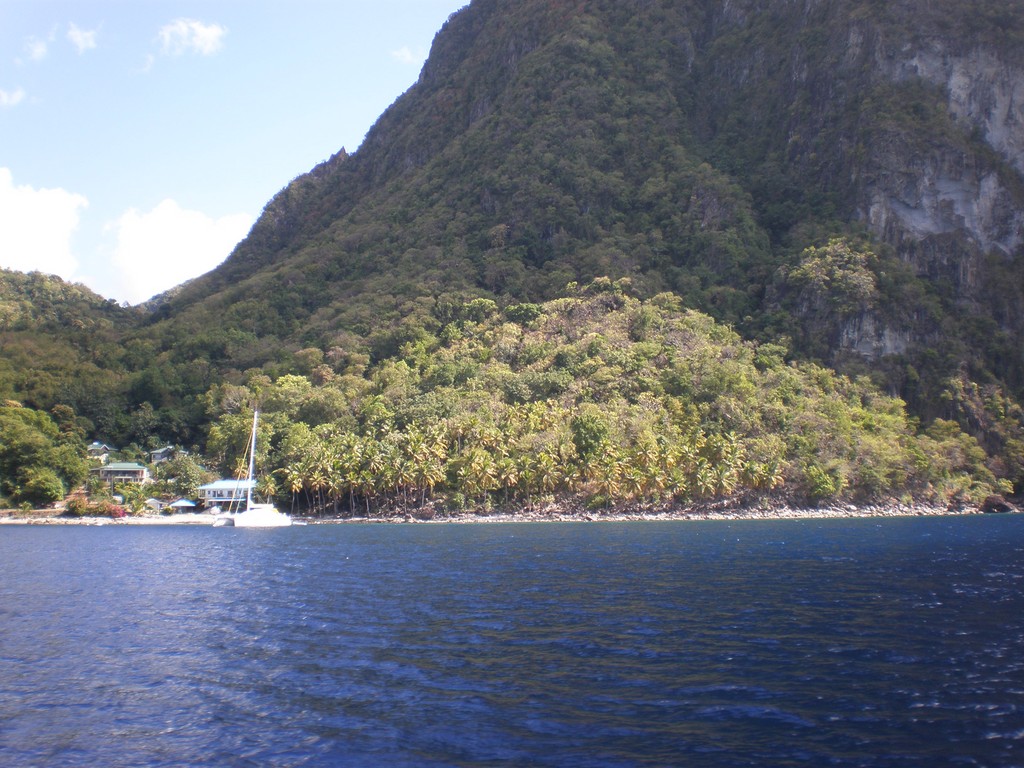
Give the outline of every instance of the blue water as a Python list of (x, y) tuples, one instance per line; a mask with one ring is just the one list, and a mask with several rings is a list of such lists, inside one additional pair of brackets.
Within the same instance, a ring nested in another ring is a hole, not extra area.
[(0, 530), (0, 766), (1024, 766), (1024, 516), (880, 520), (443, 526), (342, 525), (263, 530), (174, 527), (6, 527)]

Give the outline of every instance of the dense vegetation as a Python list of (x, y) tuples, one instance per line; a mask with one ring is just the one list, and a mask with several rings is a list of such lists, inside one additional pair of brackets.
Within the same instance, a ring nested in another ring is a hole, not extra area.
[[(895, 194), (891, 181), (934, 173), (945, 162), (1002, 180), (1008, 204), (1024, 210), (1024, 182), (1011, 160), (985, 143), (982, 126), (952, 116), (944, 89), (920, 78), (890, 76), (878, 63), (910, 56), (907, 45), (958, 54), (978, 49), (1018, 66), (1023, 10), (953, 2), (838, 0), (810, 5), (746, 2), (552, 2), (479, 0), (447, 22), (417, 84), (385, 113), (356, 154), (343, 152), (288, 185), (268, 206), (250, 236), (222, 268), (178, 291), (157, 309), (147, 335), (159, 357), (148, 377), (160, 390), (148, 394), (158, 414), (174, 402), (182, 433), (201, 425), (193, 381), (182, 381), (179, 371), (291, 371), (291, 355), (303, 349), (365, 348), (376, 362), (393, 352), (401, 327), (440, 297), (489, 298), (501, 304), (554, 298), (569, 281), (629, 277), (642, 297), (669, 291), (750, 339), (785, 342), (794, 355), (856, 377), (867, 374), (885, 391), (900, 396), (920, 420), (953, 419), (1004, 460), (1006, 477), (1021, 482), (1019, 398), (1024, 394), (1024, 256), (985, 251), (963, 231), (917, 240), (901, 230), (869, 231), (864, 224), (875, 193)], [(863, 259), (843, 265), (843, 251), (827, 247), (837, 237)], [(856, 341), (872, 334), (898, 343), (863, 350)], [(855, 281), (825, 275), (835, 266), (856, 272)]]
[[(986, 466), (986, 452), (953, 422), (938, 420), (921, 432), (898, 399), (882, 394), (867, 378), (852, 380), (812, 363), (794, 363), (782, 345), (750, 343), (704, 314), (684, 308), (678, 296), (665, 292), (645, 301), (631, 296), (631, 283), (604, 278), (552, 302), (512, 304), (503, 309), (489, 299), (435, 301), (426, 313), (409, 319), (389, 342), (397, 351), (376, 361), (356, 351), (307, 349), (295, 355), (295, 372), (271, 376), (259, 369), (248, 370), (237, 383), (216, 383), (201, 397), (210, 425), (203, 447), (208, 469), (234, 474), (245, 454), (253, 406), (261, 408), (261, 490), (284, 504), (319, 513), (347, 514), (401, 510), (423, 515), (467, 507), (530, 506), (572, 497), (595, 508), (630, 503), (650, 505), (749, 496), (773, 496), (800, 504), (849, 500), (861, 502), (900, 496), (944, 503), (973, 501), (1005, 487)], [(0, 410), (0, 490), (12, 503), (56, 501), (86, 481), (85, 432), (71, 408), (59, 405), (52, 415), (13, 403)], [(160, 467), (166, 494), (194, 496), (199, 482), (214, 476), (190, 456)], [(121, 487), (127, 506), (140, 510), (145, 494)], [(143, 459), (142, 451), (131, 446), (122, 458)]]
[[(167, 442), (186, 446), (225, 466), (238, 454), (245, 407), (265, 400), (268, 458), (278, 492), (320, 507), (426, 503), (530, 503), (558, 492), (605, 503), (769, 491), (807, 500), (909, 493), (939, 498), (1024, 487), (1024, 251), (989, 247), (961, 221), (931, 236), (871, 223), (872, 206), (941, 174), (951, 183), (985, 177), (1000, 190), (990, 202), (1011, 232), (1024, 205), (1023, 164), (987, 139), (983, 93), (974, 112), (954, 114), (945, 88), (915, 74), (905, 60), (941, 51), (948, 61), (977, 52), (1006, 68), (1021, 67), (1024, 5), (943, 0), (830, 0), (811, 4), (700, 0), (477, 0), (444, 25), (418, 83), (384, 114), (356, 153), (341, 152), (284, 188), (224, 265), (143, 308), (126, 309), (48, 276), (0, 274), (0, 396), (47, 417), (64, 406), (81, 434), (114, 443), (132, 455)], [(389, 476), (431, 444), (430, 477)], [(340, 445), (362, 462), (359, 469), (299, 468), (298, 457), (330, 466)], [(537, 480), (530, 462), (557, 456), (558, 475)], [(565, 296), (565, 285), (594, 282), (588, 293)], [(593, 338), (571, 338), (568, 315)], [(24, 483), (10, 480), (2, 491), (17, 500)]]
[(12, 399), (31, 407), (47, 411), (58, 404), (70, 407), (83, 421), (79, 424), (87, 432), (108, 435), (121, 434), (129, 419), (124, 381), (131, 353), (122, 345), (126, 336), (137, 324), (143, 313), (103, 299), (82, 286), (67, 283), (55, 277), (36, 273), (24, 274), (0, 269), (0, 399)]
[(397, 355), (368, 366), (366, 357), (338, 355), (328, 364), (316, 350), (308, 350), (309, 373), (271, 379), (255, 373), (242, 385), (214, 386), (207, 397), (213, 419), (207, 449), (226, 466), (244, 453), (253, 402), (262, 403), (263, 491), (313, 510), (348, 514), (385, 509), (448, 509), (469, 506), (534, 505), (557, 498), (575, 497), (592, 506), (705, 500), (745, 494), (776, 495), (798, 503), (889, 498), (894, 494), (942, 503), (979, 498), (998, 487), (978, 443), (950, 422), (938, 421), (919, 434), (900, 401), (882, 394), (866, 379), (851, 380), (814, 364), (789, 362), (784, 347), (743, 342), (735, 332), (700, 313), (683, 309), (677, 296), (664, 293), (644, 302), (628, 295), (628, 285), (604, 279), (547, 304), (514, 304), (502, 311), (489, 299), (477, 299), (461, 305), (437, 303), (430, 322), (410, 329)]
[(62, 500), (70, 490), (85, 482), (89, 466), (85, 456), (84, 435), (78, 427), (71, 411), (65, 407), (55, 409), (53, 417), (46, 413), (22, 407), (18, 403), (9, 401), (0, 408), (0, 494), (14, 504), (41, 505)]

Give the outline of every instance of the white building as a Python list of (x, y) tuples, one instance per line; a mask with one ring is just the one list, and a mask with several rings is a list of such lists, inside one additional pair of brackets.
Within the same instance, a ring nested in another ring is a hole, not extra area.
[(244, 505), (247, 491), (255, 488), (255, 481), (232, 479), (223, 479), (200, 486), (198, 490), (200, 500), (205, 507), (217, 506), (224, 507), (234, 504)]

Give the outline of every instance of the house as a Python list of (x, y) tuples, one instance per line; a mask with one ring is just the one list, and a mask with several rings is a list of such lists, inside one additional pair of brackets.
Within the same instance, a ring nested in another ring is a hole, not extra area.
[(124, 483), (144, 484), (149, 481), (149, 470), (143, 465), (136, 463), (110, 463), (91, 471), (99, 475), (100, 479), (113, 485)]
[(247, 493), (255, 488), (255, 480), (223, 479), (198, 487), (200, 500), (205, 507), (215, 506), (228, 506), (234, 504), (244, 504)]
[(177, 454), (177, 450), (172, 446), (168, 445), (149, 452), (150, 459), (150, 463), (155, 465), (174, 459)]
[(93, 441), (88, 447), (88, 454), (90, 458), (99, 461), (100, 464), (106, 464), (110, 454), (116, 450), (116, 449), (104, 443), (97, 441)]

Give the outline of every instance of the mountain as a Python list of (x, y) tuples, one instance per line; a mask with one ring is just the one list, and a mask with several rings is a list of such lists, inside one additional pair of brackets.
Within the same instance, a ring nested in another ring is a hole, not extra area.
[[(309, 270), (326, 278), (324, 291), (295, 291), (303, 315), (359, 293), (343, 283), (402, 269), (402, 278), (415, 278), (419, 286), (393, 285), (390, 295), (463, 285), (518, 297), (561, 290), (557, 276), (585, 279), (607, 272), (632, 273), (714, 305), (701, 289), (747, 274), (748, 261), (764, 274), (825, 235), (859, 233), (885, 245), (931, 283), (946, 281), (953, 298), (977, 308), (991, 303), (994, 271), (1017, 266), (1022, 241), (1024, 134), (1020, 119), (1022, 5), (939, 2), (692, 3), (479, 2), (452, 17), (439, 34), (418, 83), (384, 114), (355, 155), (343, 152), (287, 186), (268, 206), (251, 234), (224, 266), (180, 293), (172, 308), (217, 301), (253, 281)], [(764, 301), (756, 297), (716, 297), (733, 320)], [(1014, 296), (1001, 296), (996, 316), (1010, 329), (1020, 319)]]
[[(922, 430), (957, 423), (981, 440), (993, 475), (1024, 485), (1024, 36), (1024, 3), (973, 0), (475, 0), (443, 25), (417, 83), (383, 114), (356, 152), (340, 152), (289, 184), (269, 202), (247, 237), (218, 269), (176, 289), (119, 326), (121, 351), (104, 370), (115, 372), (106, 390), (120, 412), (103, 427), (135, 440), (148, 424), (167, 440), (200, 443), (217, 411), (213, 390), (301, 373), (316, 384), (344, 379), (346, 396), (371, 397), (365, 383), (399, 361), (410, 366), (424, 349), (437, 350), (482, 300), (498, 307), (533, 306), (607, 279), (640, 301), (668, 293), (751, 341), (782, 349), (793, 363), (827, 366), (904, 400)], [(40, 396), (28, 404), (42, 409), (62, 400)]]
[(641, 297), (668, 290), (754, 340), (787, 339), (793, 355), (872, 377), (881, 387), (904, 398), (922, 419), (952, 418), (971, 428), (996, 453), (1018, 445), (1024, 372), (1024, 4), (934, 0), (698, 1), (478, 0), (451, 17), (437, 36), (418, 82), (382, 115), (356, 153), (343, 151), (286, 186), (267, 206), (247, 238), (221, 267), (170, 295), (154, 314), (149, 332), (181, 363), (199, 357), (231, 370), (279, 364), (300, 348), (359, 349), (379, 358), (397, 351), (413, 325), (435, 322), (444, 303), (482, 296), (506, 302), (548, 300), (570, 283), (628, 276)]

